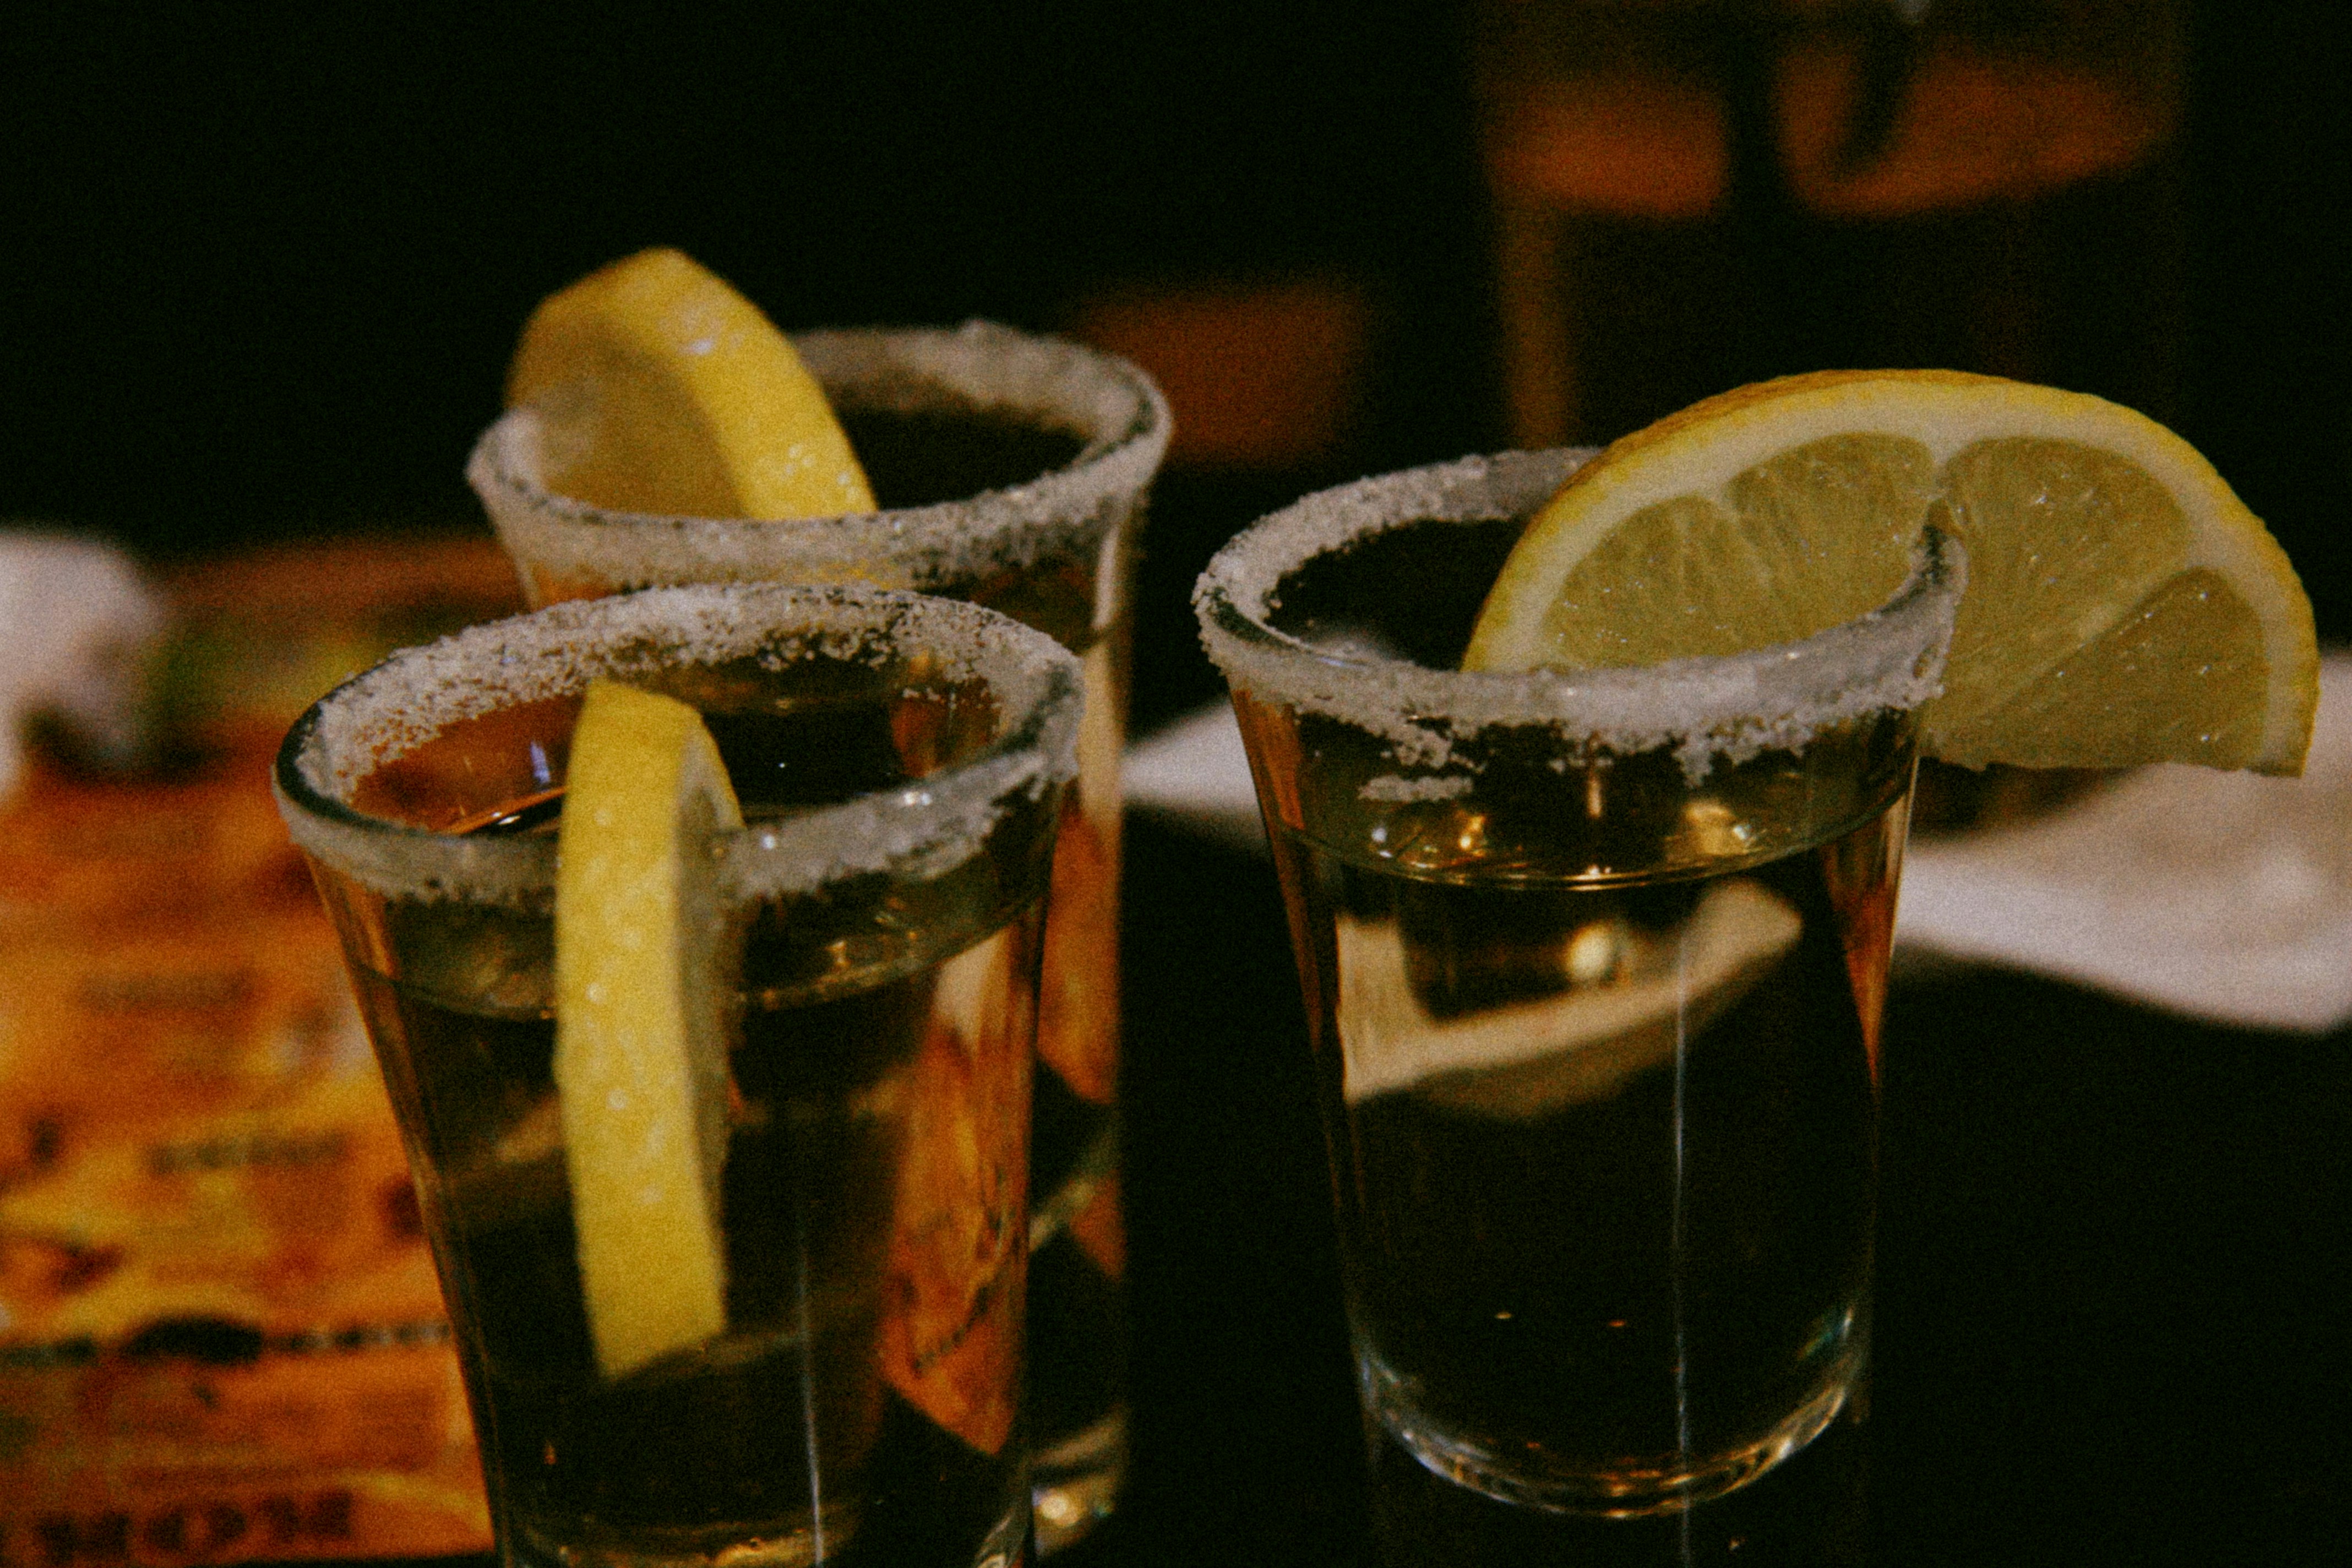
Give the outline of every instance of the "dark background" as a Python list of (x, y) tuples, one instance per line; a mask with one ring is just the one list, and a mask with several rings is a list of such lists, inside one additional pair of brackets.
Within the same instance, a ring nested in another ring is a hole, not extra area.
[[(225, 8), (16, 5), (6, 17), (0, 226), (0, 513), (99, 529), (159, 560), (328, 531), (482, 526), (459, 472), (530, 306), (592, 267), (649, 243), (686, 247), (791, 326), (991, 318), (1051, 330), (1108, 290), (1345, 277), (1368, 308), (1364, 395), (1338, 442), (1268, 466), (1172, 465), (1158, 492), (1139, 606), (1139, 725), (1213, 694), (1182, 601), (1209, 550), (1253, 516), (1317, 483), (1501, 444), (1461, 5), (1072, 0), (1041, 5), (457, 5), (427, 0), (363, 10), (280, 2)], [(1880, 1370), (1868, 1450), (1874, 1542), (1888, 1563), (2267, 1563), (2318, 1560), (2347, 1542), (2352, 1282), (2336, 1258), (2352, 1204), (2352, 1055), (2346, 1039), (2285, 1040), (2195, 1027), (2049, 984), (1964, 976), (1898, 989), (1890, 1017)], [(1129, 848), (1130, 1184), (1138, 1333), (1135, 1485), (1126, 1512), (1078, 1563), (1347, 1561), (1366, 1505), (1296, 1000), (1267, 868), (1140, 822)], [(2352, 476), (2345, 240), (2347, 24), (2326, 6), (2195, 4), (2185, 170), (2189, 257), (2179, 423), (2288, 544), (2332, 638), (2352, 637), (2344, 496)]]
[(1477, 236), (1457, 17), (1447, 5), (868, 5), (462, 6), (428, 0), (353, 15), (295, 4), (213, 8), (16, 8), (5, 320), (0, 325), (0, 509), (94, 524), (161, 552), (262, 535), (472, 513), (458, 474), (467, 445), (492, 415), (516, 331), (536, 300), (593, 267), (647, 244), (677, 244), (737, 284), (786, 327), (990, 318), (1049, 329), (1087, 291), (1124, 280), (1276, 277), (1335, 266), (1366, 276), (1399, 310), (1383, 363), (1382, 450), (1454, 456), (1492, 433), (1478, 380)]
[[(1360, 285), (1372, 309), (1367, 398), (1347, 442), (1307, 481), (1501, 444), (1461, 0), (1056, 0), (1033, 5), (327, 5), (274, 1), (231, 6), (14, 5), (6, 21), (5, 161), (0, 195), (0, 511), (97, 527), (160, 554), (290, 534), (474, 517), (458, 473), (528, 308), (587, 268), (648, 243), (676, 243), (732, 279), (787, 327), (988, 317), (1051, 329), (1107, 287), (1339, 274)], [(2187, 123), (2188, 314), (2179, 423), (2290, 546), (2335, 637), (2352, 629), (2352, 573), (2338, 518), (2352, 470), (2345, 247), (2347, 24), (2334, 8), (2195, 3)]]

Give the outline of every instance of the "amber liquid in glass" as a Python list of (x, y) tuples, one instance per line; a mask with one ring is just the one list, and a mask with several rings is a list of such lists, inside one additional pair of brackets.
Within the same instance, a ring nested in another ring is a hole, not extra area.
[[(1020, 1550), (1027, 1522), (1018, 1299), (1026, 1259), (1024, 1097), (1040, 910), (1000, 896), (1023, 879), (986, 854), (933, 884), (869, 876), (742, 910), (741, 1015), (730, 1056), (729, 1138), (722, 1178), (727, 1326), (724, 1335), (611, 1380), (598, 1372), (583, 1305), (553, 1079), (552, 928), (547, 914), (421, 900), (391, 911), (397, 975), (359, 967), (359, 992), (405, 1126), (455, 1315), (500, 1536), (519, 1562), (574, 1564), (883, 1563), (964, 1567)], [(805, 667), (788, 687), (746, 664), (672, 682), (705, 711), (751, 823), (918, 778), (989, 717), (985, 697), (877, 698), (868, 673), (844, 671), (836, 694), (811, 700)], [(501, 768), (539, 732), (559, 763), (563, 714), (516, 710), (454, 729), (361, 785), (360, 803), (427, 816), (437, 781), (477, 748)], [(960, 1226), (973, 1237), (960, 1320), (908, 1308), (906, 1249), (923, 1225)], [(924, 1131), (951, 1122), (979, 1139), (984, 1194), (929, 1186)], [(562, 795), (550, 789), (472, 813), (474, 832), (551, 833)], [(1040, 854), (1046, 833), (1034, 824), (995, 846), (1004, 855)]]
[[(1033, 1157), (1030, 1406), (1042, 1488), (1060, 1467), (1083, 1474), (1103, 1464), (1102, 1446), (1119, 1444), (1125, 1395), (1124, 1252), (1115, 1105), (1119, 1036), (1118, 924), (1120, 848), (1119, 744), (1124, 734), (1132, 626), (1123, 598), (1108, 625), (1097, 624), (1098, 544), (947, 590), (1047, 633), (1082, 659), (1086, 714), (1078, 780), (1066, 809), (1055, 853), (1040, 991)], [(1077, 437), (1007, 414), (961, 408), (873, 409), (845, 403), (838, 413), (884, 509), (936, 504), (1026, 481), (1071, 463), (1081, 451)]]
[[(1271, 836), (1304, 977), (1336, 1190), (1352, 1337), (1365, 1406), (1400, 1444), (1440, 1473), (1510, 1501), (1588, 1512), (1654, 1512), (1738, 1485), (1812, 1438), (1847, 1403), (1867, 1363), (1877, 1106), (1876, 1037), (1910, 773), (1907, 720), (1882, 715), (1823, 731), (1801, 757), (1771, 751), (1691, 779), (1671, 752), (1576, 757), (1537, 733), (1481, 741), (1477, 765), (1450, 795), (1382, 787), (1397, 766), (1381, 740), (1339, 722), (1265, 707), (1236, 700), (1255, 756), (1290, 779), (1297, 802)], [(1318, 561), (1284, 585), (1278, 623), (1299, 635), (1451, 665), (1515, 525), (1411, 526)], [(1402, 580), (1417, 584), (1409, 612), (1379, 591)]]

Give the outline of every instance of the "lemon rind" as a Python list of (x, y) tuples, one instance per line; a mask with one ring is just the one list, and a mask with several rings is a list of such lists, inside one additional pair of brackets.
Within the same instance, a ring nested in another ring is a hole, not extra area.
[(527, 322), (509, 373), (509, 404), (521, 405), (561, 390), (567, 374), (614, 350), (642, 376), (690, 413), (698, 437), (708, 443), (735, 496), (731, 510), (750, 516), (830, 515), (874, 510), (871, 488), (820, 385), (788, 340), (752, 302), (679, 251), (657, 247), (614, 262), (545, 299)]
[[(1837, 435), (1884, 434), (1921, 441), (1939, 474), (1955, 455), (1982, 440), (2018, 437), (2072, 441), (2116, 452), (2140, 466), (2181, 505), (2191, 542), (2174, 569), (2209, 568), (2233, 584), (2263, 583), (2270, 591), (2247, 596), (2263, 630), (2263, 653), (2272, 671), (2261, 740), (2247, 765), (2259, 772), (2297, 772), (2315, 712), (2317, 657), (2310, 608), (2285, 553), (2200, 453), (2179, 436), (2132, 410), (2090, 395), (1955, 372), (1824, 372), (1744, 387), (1693, 405), (1609, 447), (1538, 515), (1490, 593), (1465, 663), (1484, 669), (1525, 669), (1542, 662), (1542, 621), (1556, 588), (1625, 517), (1660, 500), (1693, 493), (1727, 506), (1733, 479), (1789, 448)], [(2120, 620), (2134, 606), (2117, 604), (2108, 624)]]
[(600, 1372), (614, 1379), (725, 1332), (725, 1242), (719, 1205), (725, 1149), (726, 1048), (719, 900), (709, 838), (742, 824), (718, 749), (698, 714), (685, 703), (609, 681), (591, 684), (573, 740), (555, 885), (556, 1036), (551, 1069), (561, 1118), (583, 1304)]
[(614, 590), (683, 581), (863, 582), (939, 592), (999, 570), (1019, 571), (1084, 548), (1133, 519), (1167, 449), (1173, 425), (1165, 398), (1149, 376), (1128, 361), (1077, 344), (974, 320), (956, 328), (818, 331), (793, 337), (801, 359), (837, 406), (995, 408), (1071, 431), (1085, 444), (1072, 463), (1020, 486), (933, 505), (798, 519), (687, 517), (603, 508), (551, 491), (544, 483), (543, 420), (530, 408), (512, 409), (484, 432), (467, 460), (467, 475), (511, 556), (558, 580), (594, 582)]
[(989, 832), (1019, 805), (1075, 777), (1079, 710), (1077, 661), (1049, 637), (971, 605), (855, 585), (816, 587), (767, 584), (677, 587), (568, 604), (472, 627), (398, 654), (322, 699), (289, 732), (272, 779), (296, 844), (382, 896), (421, 901), (457, 900), (520, 909), (543, 908), (557, 858), (553, 839), (439, 834), (363, 815), (348, 804), (363, 778), (453, 724), (520, 703), (578, 695), (598, 675), (627, 679), (679, 664), (760, 657), (787, 661), (813, 647), (841, 658), (876, 656), (904, 637), (936, 653), (948, 679), (967, 672), (985, 681), (1005, 712), (1031, 715), (978, 754), (909, 790), (884, 792), (717, 837), (720, 891), (730, 900), (783, 897), (856, 871), (893, 868), (919, 851), (940, 871), (981, 853)]
[(1693, 779), (1718, 762), (1740, 763), (1769, 749), (1800, 749), (1824, 727), (1873, 712), (1916, 708), (1935, 695), (1966, 568), (1942, 534), (1926, 541), (1915, 572), (1885, 606), (1801, 641), (1717, 658), (1681, 658), (1645, 668), (1565, 672), (1538, 668), (1517, 671), (1439, 670), (1401, 660), (1337, 654), (1276, 629), (1269, 621), (1283, 579), (1308, 560), (1394, 527), (1528, 516), (1591, 453), (1564, 449), (1469, 458), (1367, 479), (1312, 495), (1263, 520), (1213, 557), (1193, 595), (1205, 648), (1233, 686), (1264, 700), (1327, 715), (1384, 738), (1401, 767), (1419, 774), (1441, 773), (1455, 763), (1454, 743), (1499, 726), (1538, 726), (1553, 730), (1570, 747), (1625, 755), (1669, 747)]

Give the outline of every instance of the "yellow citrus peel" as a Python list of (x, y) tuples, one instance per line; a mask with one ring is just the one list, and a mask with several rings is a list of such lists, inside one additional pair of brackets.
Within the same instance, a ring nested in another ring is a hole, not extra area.
[(715, 744), (693, 708), (668, 698), (602, 679), (590, 686), (572, 744), (560, 834), (555, 900), (556, 1079), (583, 1289), (598, 1367), (613, 1378), (716, 1337), (726, 1329), (724, 1247), (719, 1201), (726, 1141), (728, 998), (725, 921), (709, 852), (713, 832), (740, 825), (740, 811)]
[(509, 371), (509, 405), (532, 406), (542, 418), (543, 479), (551, 490), (611, 510), (672, 515), (775, 519), (829, 516), (875, 510), (874, 493), (822, 388), (782, 332), (730, 286), (677, 250), (649, 249), (611, 264), (546, 299), (529, 319)]
[(1805, 637), (1884, 604), (1906, 577), (1921, 528), (1933, 518), (1965, 544), (1969, 574), (1940, 696), (1922, 714), (1926, 754), (1968, 765), (2109, 767), (2169, 761), (2285, 773), (2300, 771), (2317, 700), (2316, 652), (2309, 605), (2283, 551), (2203, 458), (2178, 436), (2133, 411), (2085, 395), (1957, 372), (1828, 372), (1760, 384), (1706, 400), (1614, 444), (1571, 477), (1530, 522), (1486, 602), (1464, 662), (1472, 670), (1642, 666), (1677, 657), (1726, 654)]

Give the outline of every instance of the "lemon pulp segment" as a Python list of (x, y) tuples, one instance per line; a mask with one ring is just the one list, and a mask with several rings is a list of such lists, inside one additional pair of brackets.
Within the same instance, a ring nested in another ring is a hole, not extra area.
[(1486, 600), (1464, 663), (1471, 669), (1633, 666), (1792, 642), (1866, 613), (1893, 595), (1931, 518), (1963, 542), (1969, 571), (1940, 696), (1923, 713), (1923, 749), (1946, 762), (2094, 767), (2172, 760), (2283, 773), (2299, 769), (2316, 702), (2316, 653), (2309, 604), (2278, 545), (2193, 447), (2143, 416), (2089, 396), (1952, 372), (1872, 372), (1794, 376), (1712, 398), (1615, 444), (1570, 479), (1532, 521)]
[(508, 402), (533, 406), (542, 418), (542, 479), (551, 489), (610, 510), (675, 515), (775, 519), (829, 516), (875, 510), (873, 491), (822, 388), (782, 333), (730, 286), (677, 250), (649, 249), (609, 265), (543, 300), (526, 324), (507, 379)]
[(555, 907), (556, 1041), (553, 1062), (586, 1312), (600, 1371), (612, 1378), (721, 1334), (726, 1325), (724, 1250), (719, 1205), (726, 1133), (728, 1021), (724, 926), (709, 847), (713, 831), (740, 825), (740, 812), (714, 742), (691, 706), (602, 679), (590, 685), (573, 738), (560, 827)]

